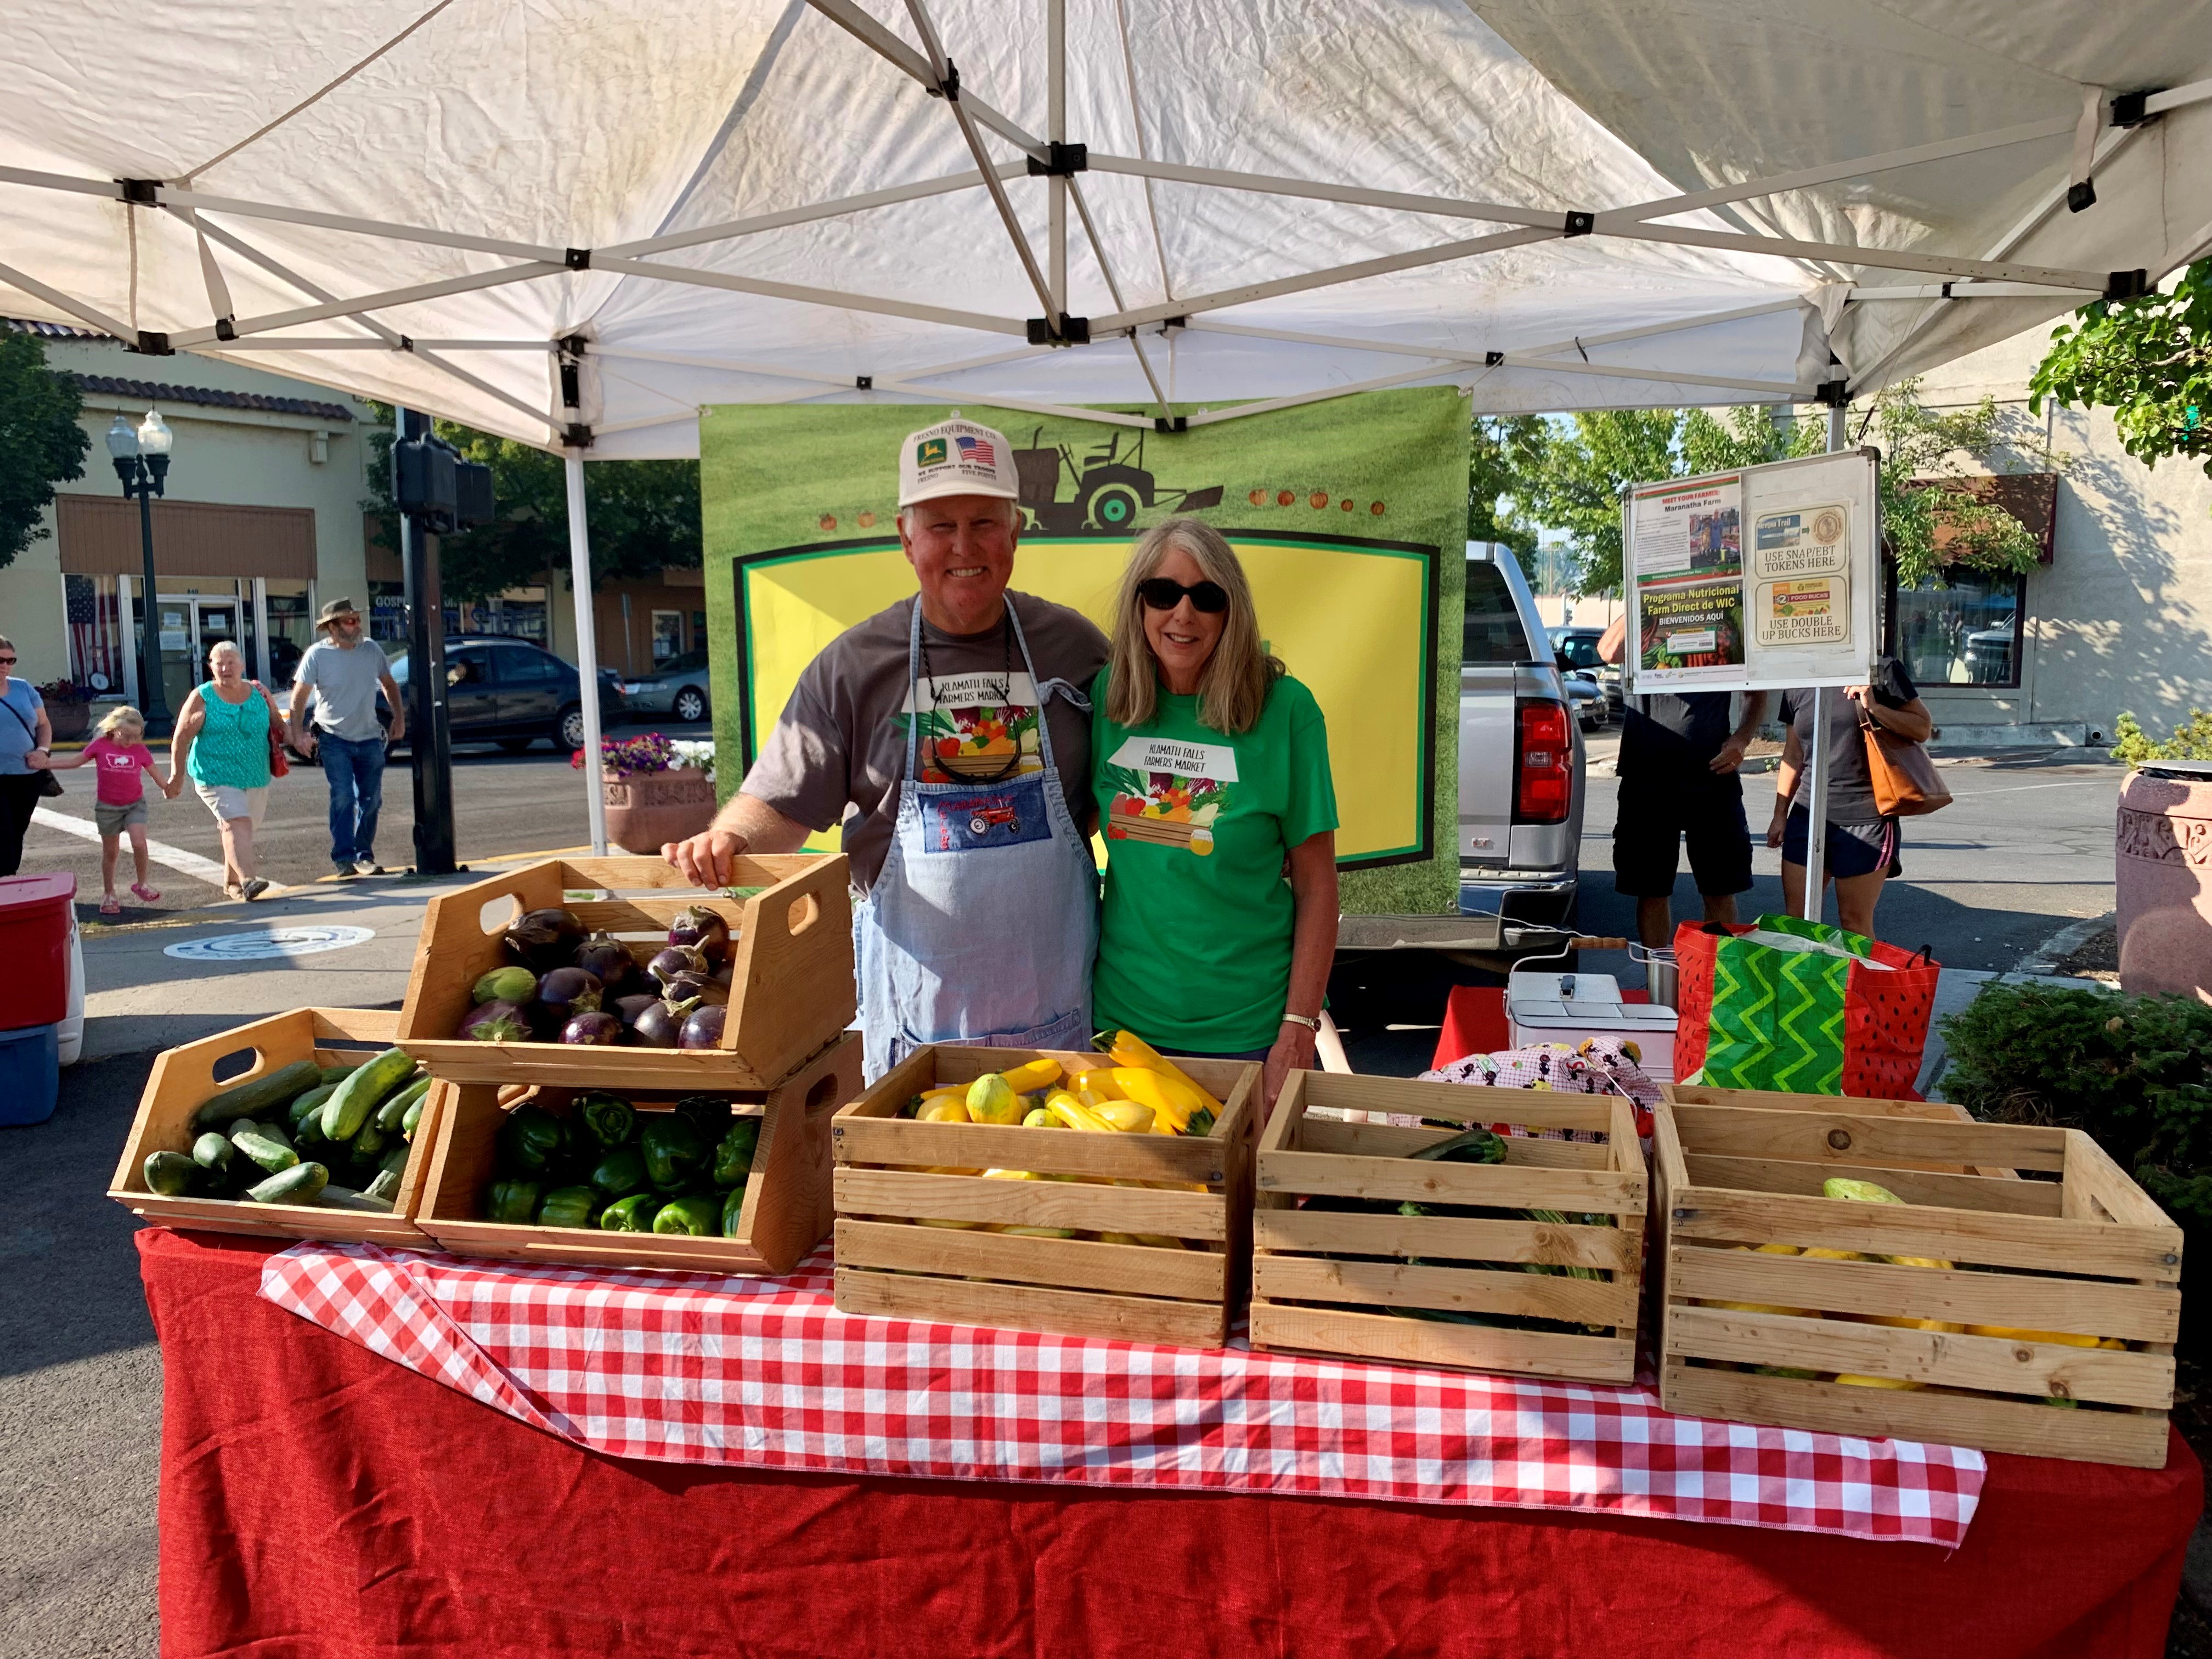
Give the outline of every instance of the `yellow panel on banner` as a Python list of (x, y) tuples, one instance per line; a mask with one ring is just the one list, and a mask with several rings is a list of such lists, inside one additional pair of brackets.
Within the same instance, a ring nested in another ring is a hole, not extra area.
[[(1315, 696), (1327, 720), (1332, 769), (1341, 820), (1337, 842), (1340, 862), (1353, 866), (1424, 856), (1424, 829), (1431, 818), (1429, 733), (1433, 728), (1437, 562), (1431, 550), (1359, 538), (1224, 529), (1250, 575), (1259, 615), (1272, 648)], [(737, 561), (746, 700), (744, 738), (749, 760), (782, 709), (804, 668), (838, 633), (915, 592), (914, 574), (895, 538), (750, 554)], [(1126, 538), (1031, 538), (1020, 544), (1012, 586), (1080, 611), (1108, 629), (1113, 591), (1130, 551)]]

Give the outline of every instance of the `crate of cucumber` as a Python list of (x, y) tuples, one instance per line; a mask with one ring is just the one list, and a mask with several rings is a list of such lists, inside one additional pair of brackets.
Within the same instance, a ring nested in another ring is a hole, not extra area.
[(233, 1232), (422, 1246), (428, 1242), (412, 1223), (435, 1127), (435, 1107), (413, 1060), (390, 1045), (398, 1022), (390, 1012), (308, 1007), (275, 1016), (161, 1054), (155, 1062), (108, 1194), (142, 1217), (173, 1224)]

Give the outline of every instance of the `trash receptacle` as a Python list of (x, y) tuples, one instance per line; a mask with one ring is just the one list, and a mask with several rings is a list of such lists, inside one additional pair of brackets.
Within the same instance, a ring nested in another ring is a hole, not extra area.
[(2120, 792), (2116, 830), (2116, 924), (2120, 985), (2130, 993), (2174, 993), (2206, 999), (2212, 991), (2212, 762), (2152, 762), (2129, 775)]
[(9, 964), (10, 984), (16, 993), (0, 1011), (0, 1030), (55, 1025), (66, 1018), (69, 985), (69, 940), (73, 921), (76, 877), (65, 872), (0, 878), (0, 961)]
[(59, 1067), (56, 1025), (0, 1030), (0, 1127), (20, 1127), (44, 1122), (53, 1115), (58, 1097)]

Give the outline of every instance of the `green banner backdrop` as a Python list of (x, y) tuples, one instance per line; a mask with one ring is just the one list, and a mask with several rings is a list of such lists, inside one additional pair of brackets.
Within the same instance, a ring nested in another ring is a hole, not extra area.
[[(1109, 597), (1135, 534), (1171, 515), (1201, 517), (1225, 532), (1251, 574), (1264, 635), (1323, 708), (1342, 825), (1338, 835), (1346, 910), (1363, 914), (1450, 912), (1457, 904), (1457, 703), (1467, 491), (1468, 406), (1454, 387), (1367, 393), (1169, 434), (967, 404), (960, 405), (712, 406), (701, 417), (702, 515), (717, 749), (750, 764), (806, 663), (839, 632), (915, 591), (895, 526), (897, 443), (907, 434), (956, 414), (998, 427), (1015, 447), (1024, 524), (1012, 586), (1073, 607), (1107, 627)], [(945, 743), (975, 747), (1007, 740), (981, 710), (974, 724), (949, 728)], [(738, 785), (743, 766), (724, 763), (717, 777), (725, 796)]]

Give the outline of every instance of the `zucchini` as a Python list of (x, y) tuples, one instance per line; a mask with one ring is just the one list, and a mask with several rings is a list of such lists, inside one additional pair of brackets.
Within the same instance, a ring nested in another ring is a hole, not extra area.
[(404, 1050), (395, 1048), (376, 1055), (343, 1080), (322, 1108), (325, 1136), (334, 1141), (350, 1141), (385, 1097), (414, 1075), (415, 1061)]
[(224, 1128), (240, 1116), (252, 1117), (276, 1109), (321, 1080), (320, 1069), (311, 1059), (291, 1063), (264, 1076), (222, 1091), (203, 1103), (194, 1113), (193, 1127), (197, 1131)]
[(248, 1201), (269, 1204), (313, 1204), (328, 1183), (328, 1171), (323, 1164), (311, 1162), (295, 1165), (275, 1173), (246, 1191), (242, 1196)]
[(287, 1115), (291, 1126), (297, 1129), (309, 1113), (319, 1108), (337, 1089), (337, 1083), (325, 1083), (306, 1091), (293, 1101)]
[(349, 1061), (319, 1066), (320, 1083), (334, 1085), (343, 1081), (359, 1067), (362, 1061)]
[(395, 1178), (403, 1175), (411, 1153), (411, 1148), (404, 1142), (396, 1142), (386, 1149), (379, 1164), (380, 1171), (392, 1174)]
[(323, 1186), (312, 1201), (316, 1206), (360, 1212), (391, 1214), (393, 1206), (389, 1200), (332, 1183)]
[(388, 1205), (395, 1202), (400, 1188), (400, 1175), (388, 1169), (380, 1171), (364, 1190), (364, 1197), (384, 1200)]
[(234, 1156), (234, 1147), (229, 1139), (219, 1133), (210, 1131), (197, 1137), (191, 1152), (192, 1160), (198, 1166), (218, 1176), (228, 1170)]
[(144, 1161), (143, 1176), (149, 1191), (165, 1196), (182, 1196), (189, 1193), (202, 1168), (192, 1158), (179, 1152), (163, 1151), (150, 1153)]
[(296, 1152), (291, 1146), (274, 1140), (255, 1130), (245, 1130), (234, 1135), (231, 1139), (235, 1148), (263, 1170), (272, 1175), (290, 1170), (301, 1163)]
[(374, 1127), (389, 1133), (401, 1130), (408, 1109), (426, 1094), (433, 1079), (426, 1073), (406, 1083), (379, 1106), (372, 1121)]

